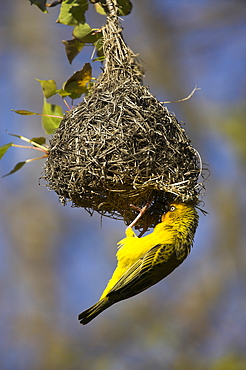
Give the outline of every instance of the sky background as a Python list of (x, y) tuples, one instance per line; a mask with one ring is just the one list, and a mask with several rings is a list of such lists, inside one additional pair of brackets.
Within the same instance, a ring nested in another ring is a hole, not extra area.
[[(246, 6), (244, 1), (208, 0), (166, 1), (133, 0), (133, 12), (123, 20), (125, 42), (138, 54), (145, 70), (145, 82), (160, 101), (174, 101), (187, 97), (196, 85), (200, 88), (189, 101), (167, 105), (183, 122), (194, 147), (199, 150), (204, 162), (209, 164), (210, 176), (206, 183), (206, 195), (203, 199), (207, 217), (201, 214), (194, 247), (188, 259), (172, 274), (162, 282), (136, 297), (113, 306), (84, 328), (77, 321), (78, 313), (95, 303), (105, 286), (115, 266), (116, 243), (124, 236), (125, 224), (106, 218), (101, 221), (97, 213), (91, 217), (85, 210), (60, 205), (56, 194), (47, 190), (44, 183), (39, 184), (43, 161), (36, 161), (25, 166), (18, 172), (0, 180), (0, 330), (0, 368), (4, 370), (67, 369), (148, 370), (152, 367), (156, 369), (246, 369), (245, 329), (246, 325), (246, 247), (245, 239), (246, 201), (245, 189), (246, 137), (245, 107), (246, 87)], [(92, 48), (86, 46), (71, 66), (67, 61), (62, 40), (70, 39), (73, 28), (55, 23), (59, 8), (51, 8), (46, 15), (26, 0), (10, 1), (0, 3), (0, 53), (1, 65), (0, 104), (0, 146), (13, 140), (7, 132), (30, 137), (44, 136), (40, 117), (16, 115), (11, 109), (24, 109), (40, 113), (42, 109), (42, 91), (36, 79), (54, 79), (59, 86), (91, 59)], [(32, 157), (35, 151), (11, 148), (0, 162), (0, 176), (8, 173), (16, 163)], [(93, 27), (101, 27), (105, 19), (90, 7), (86, 21)], [(92, 63), (93, 74), (96, 78), (100, 72), (100, 63)], [(63, 104), (55, 98), (51, 102)]]

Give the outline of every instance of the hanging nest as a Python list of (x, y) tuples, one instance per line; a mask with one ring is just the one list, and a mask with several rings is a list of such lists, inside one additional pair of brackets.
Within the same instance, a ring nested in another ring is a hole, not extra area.
[(173, 114), (168, 111), (150, 92), (148, 88), (142, 84), (143, 69), (133, 52), (124, 42), (121, 35), (122, 30), (113, 7), (103, 30), (103, 45), (105, 57), (104, 69), (88, 96), (80, 104), (65, 115), (50, 142), (50, 153), (45, 165), (44, 177), (49, 188), (57, 193), (63, 204), (68, 200), (72, 201), (73, 206), (82, 207), (92, 213), (96, 211), (102, 215), (124, 220), (127, 225), (135, 218), (137, 211), (129, 205), (141, 206), (152, 200), (152, 205), (138, 223), (137, 228), (152, 227), (157, 223), (168, 200), (173, 197), (178, 197), (183, 201), (196, 200), (199, 193), (198, 177), (201, 173), (201, 161), (198, 153), (191, 145), (186, 133)]

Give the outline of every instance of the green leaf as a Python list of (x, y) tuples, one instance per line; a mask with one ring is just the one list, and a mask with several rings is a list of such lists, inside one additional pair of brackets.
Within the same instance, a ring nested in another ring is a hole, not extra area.
[(105, 56), (104, 55), (93, 59), (92, 61), (94, 62), (98, 61), (103, 62), (105, 60)]
[(70, 95), (70, 93), (63, 89), (59, 89), (58, 91), (57, 89), (57, 92), (62, 98)]
[(28, 163), (26, 161), (20, 162), (16, 164), (13, 170), (1, 177), (5, 177), (10, 175), (14, 173), (20, 169), (26, 164), (24, 163)]
[(46, 12), (47, 14), (46, 3), (48, 1), (44, 0), (29, 0), (32, 6), (34, 4), (38, 6), (38, 8), (44, 12)]
[(103, 49), (103, 39), (102, 37), (100, 38), (95, 42), (94, 43), (95, 48), (97, 49), (97, 53), (98, 57), (100, 57), (104, 56)]
[(70, 97), (73, 99), (79, 98), (82, 94), (87, 92), (86, 84), (91, 80), (92, 76), (92, 69), (90, 63), (85, 63), (85, 64), (81, 70), (76, 72), (65, 82), (63, 89), (69, 93), (70, 93)]
[(102, 37), (102, 32), (97, 29), (91, 29), (91, 27), (86, 23), (82, 24), (78, 24), (77, 27), (76, 25), (73, 32), (73, 36), (81, 41), (81, 42), (86, 43), (93, 43), (97, 41), (98, 39)]
[(42, 113), (48, 116), (43, 116), (42, 119), (42, 124), (44, 129), (47, 134), (52, 134), (59, 126), (62, 118), (50, 117), (49, 116), (50, 115), (63, 116), (62, 108), (58, 105), (47, 103), (46, 99), (44, 97), (44, 102), (43, 109)]
[[(131, 13), (132, 8), (132, 4), (130, 0), (117, 0), (118, 8), (118, 15), (123, 16), (125, 16)], [(100, 14), (105, 15), (108, 13), (108, 9), (107, 5), (99, 2), (100, 3), (95, 4), (94, 6), (96, 11)]]
[(12, 146), (13, 142), (6, 144), (0, 147), (0, 159), (4, 156), (8, 149)]
[(125, 16), (131, 13), (132, 8), (132, 4), (130, 0), (117, 0), (117, 1), (119, 8), (119, 15)]
[(57, 21), (57, 23), (61, 23), (66, 25), (75, 26), (79, 23), (85, 23), (85, 12), (88, 8), (88, 1), (86, 0), (64, 0), (61, 5), (60, 12)]
[(104, 9), (101, 4), (95, 4), (94, 6), (96, 11), (100, 14), (102, 15), (106, 15), (106, 13)]
[(79, 53), (83, 48), (85, 44), (77, 39), (73, 39), (73, 40), (62, 41), (65, 47), (67, 57), (70, 63), (71, 64), (73, 60)]
[(42, 145), (46, 143), (46, 138), (44, 137), (33, 137), (35, 138), (31, 138), (30, 141), (34, 142), (40, 145)]
[(38, 113), (33, 112), (25, 110), (15, 110), (13, 109), (11, 110), (18, 114), (23, 115), (38, 115)]
[(48, 98), (56, 94), (57, 93), (57, 89), (56, 82), (53, 80), (43, 80), (35, 79), (39, 82), (40, 82), (43, 92), (44, 97), (47, 98)]
[(20, 139), (25, 141), (30, 142), (30, 139), (24, 138), (23, 136), (15, 134), (10, 133), (8, 134), (14, 137), (16, 137)]
[(91, 27), (86, 23), (81, 24), (81, 23), (77, 25), (74, 28), (73, 34), (76, 38), (81, 39), (87, 35), (92, 31)]

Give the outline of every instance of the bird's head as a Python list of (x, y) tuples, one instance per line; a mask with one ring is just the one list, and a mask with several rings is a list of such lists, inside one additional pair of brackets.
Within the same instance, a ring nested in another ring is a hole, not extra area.
[(164, 222), (166, 226), (167, 225), (173, 226), (178, 225), (186, 225), (189, 229), (192, 224), (192, 228), (196, 229), (198, 222), (199, 217), (194, 203), (188, 202), (171, 202), (168, 207), (167, 211), (162, 216), (162, 222)]

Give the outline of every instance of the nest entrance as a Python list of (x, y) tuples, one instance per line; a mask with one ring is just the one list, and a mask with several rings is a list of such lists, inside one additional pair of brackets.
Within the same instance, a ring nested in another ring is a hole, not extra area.
[(145, 223), (152, 228), (159, 220), (160, 216), (156, 209), (162, 211), (169, 196), (177, 196), (184, 201), (197, 199), (198, 189), (197, 183), (201, 168), (200, 158), (196, 150), (192, 146), (184, 130), (178, 122), (174, 114), (169, 113), (167, 109), (152, 95), (147, 87), (142, 84), (143, 69), (133, 53), (123, 41), (117, 16), (111, 14), (103, 31), (104, 42), (105, 66), (90, 94), (76, 107), (64, 116), (50, 143), (50, 154), (45, 165), (45, 178), (50, 189), (55, 191), (64, 204), (69, 199), (76, 207), (83, 207), (90, 212), (96, 211), (103, 215), (123, 220), (128, 224), (134, 219), (136, 212), (130, 205), (142, 206), (152, 198), (153, 204), (140, 221), (136, 228), (142, 228)]

